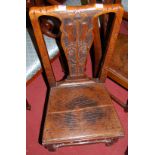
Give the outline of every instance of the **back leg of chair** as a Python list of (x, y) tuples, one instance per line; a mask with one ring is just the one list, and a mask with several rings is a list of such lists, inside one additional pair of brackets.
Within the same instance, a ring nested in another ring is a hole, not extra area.
[(31, 110), (31, 106), (28, 102), (26, 98), (26, 100), (26, 110)]
[(128, 112), (128, 99), (125, 105), (124, 111), (127, 112)]

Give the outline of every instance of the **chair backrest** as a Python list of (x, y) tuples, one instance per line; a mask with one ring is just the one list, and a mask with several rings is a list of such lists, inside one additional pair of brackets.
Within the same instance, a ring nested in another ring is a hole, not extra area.
[(67, 78), (74, 79), (78, 79), (86, 77), (85, 72), (86, 62), (87, 56), (91, 47), (94, 38), (93, 25), (96, 18), (101, 15), (107, 13), (111, 13), (109, 12), (115, 13), (115, 17), (112, 28), (111, 35), (109, 39), (109, 43), (107, 47), (107, 52), (106, 57), (102, 65), (99, 78), (102, 80), (107, 76), (106, 69), (108, 66), (114, 47), (115, 42), (119, 31), (123, 13), (123, 9), (121, 5), (117, 4), (106, 5), (100, 4), (91, 4), (93, 5), (77, 6), (67, 6), (59, 5), (43, 7), (32, 7), (29, 13), (33, 28), (40, 54), (42, 63), (47, 77), (48, 82), (51, 86), (55, 86), (55, 79), (47, 51), (39, 23), (39, 17), (44, 15), (48, 16), (52, 16), (58, 18), (61, 22), (61, 29), (60, 27), (62, 33), (61, 38), (61, 43), (67, 59), (69, 70), (69, 77)]

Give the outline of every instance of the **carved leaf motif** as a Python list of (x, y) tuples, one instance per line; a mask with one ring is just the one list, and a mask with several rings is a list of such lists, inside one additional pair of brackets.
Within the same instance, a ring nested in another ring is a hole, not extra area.
[(62, 32), (62, 38), (61, 38), (66, 57), (67, 57), (70, 74), (70, 77), (75, 77), (84, 76), (85, 68), (86, 63), (87, 55), (89, 51), (93, 41), (93, 16), (99, 11), (95, 11), (93, 10), (86, 12), (77, 10), (73, 12), (71, 12), (71, 15), (65, 16), (62, 21), (62, 28), (61, 26)]

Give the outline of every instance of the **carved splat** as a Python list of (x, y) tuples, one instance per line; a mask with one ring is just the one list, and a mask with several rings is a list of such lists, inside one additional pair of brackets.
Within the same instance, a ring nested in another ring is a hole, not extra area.
[(86, 63), (87, 55), (90, 49), (93, 42), (93, 16), (100, 11), (89, 10), (89, 13), (86, 9), (86, 11), (75, 11), (70, 13), (73, 15), (69, 16), (69, 15), (63, 17), (62, 22), (61, 30), (62, 32), (62, 37), (61, 39), (62, 45), (64, 49), (66, 57), (68, 61), (68, 63), (70, 74), (70, 78), (75, 77), (79, 78), (80, 77), (84, 77), (85, 75)]

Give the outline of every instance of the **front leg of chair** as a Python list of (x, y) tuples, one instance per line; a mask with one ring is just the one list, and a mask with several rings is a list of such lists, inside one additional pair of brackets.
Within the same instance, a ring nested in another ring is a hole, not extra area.
[(118, 138), (111, 138), (110, 140), (109, 138), (105, 144), (106, 146), (110, 146), (117, 142), (118, 140)]

